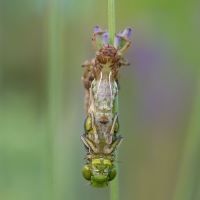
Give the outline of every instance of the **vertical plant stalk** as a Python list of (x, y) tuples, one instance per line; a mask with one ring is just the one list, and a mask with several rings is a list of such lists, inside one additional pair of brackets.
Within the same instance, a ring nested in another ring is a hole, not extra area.
[(200, 137), (200, 128), (199, 124), (200, 114), (200, 79), (199, 79), (197, 87), (196, 94), (194, 100), (194, 105), (188, 128), (187, 134), (185, 140), (185, 145), (183, 151), (183, 156), (180, 164), (180, 168), (175, 192), (173, 200), (187, 200), (194, 199), (194, 195), (198, 195), (198, 192), (197, 185), (198, 180), (197, 176), (199, 171), (199, 153), (200, 149), (199, 145)]
[(114, 0), (108, 0), (108, 26), (109, 40), (109, 44), (115, 45), (114, 44), (115, 30), (115, 4)]
[(55, 190), (55, 173), (54, 150), (54, 138), (57, 126), (57, 114), (58, 109), (57, 96), (59, 78), (58, 75), (59, 62), (58, 31), (58, 27), (57, 27), (59, 19), (58, 3), (54, 0), (50, 0), (48, 5), (47, 26), (46, 34), (47, 36), (47, 53), (48, 51), (47, 64), (48, 68), (47, 69), (47, 107), (46, 120), (47, 118), (46, 125), (46, 131), (44, 139), (45, 146), (44, 161), (44, 185), (45, 189), (44, 194), (44, 200), (52, 200), (56, 199)]
[[(119, 200), (119, 175), (118, 176), (119, 170), (118, 163), (115, 164), (115, 165), (117, 173), (117, 174), (114, 180), (112, 182), (111, 180), (110, 187), (110, 200)], [(114, 102), (113, 107), (113, 113), (114, 113), (118, 112), (118, 93), (117, 95)], [(116, 159), (118, 162), (118, 153), (116, 153), (115, 161)]]
[[(109, 40), (109, 44), (114, 45), (115, 29), (115, 4), (114, 0), (108, 0), (108, 28)], [(110, 184), (110, 200), (117, 200), (119, 199), (118, 186), (118, 165), (116, 162), (116, 166), (117, 174), (115, 178)], [(114, 102), (113, 109), (113, 113), (119, 112), (118, 111), (118, 94)], [(118, 156), (116, 152), (116, 160), (118, 160)]]

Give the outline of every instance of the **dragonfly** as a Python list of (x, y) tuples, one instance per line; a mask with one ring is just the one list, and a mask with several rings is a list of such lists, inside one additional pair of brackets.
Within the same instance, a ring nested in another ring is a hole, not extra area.
[(95, 52), (95, 58), (85, 61), (81, 66), (86, 68), (82, 77), (82, 82), (86, 90), (85, 101), (85, 111), (87, 116), (84, 125), (85, 133), (81, 135), (81, 139), (85, 146), (87, 151), (86, 159), (87, 163), (82, 167), (82, 174), (85, 179), (90, 181), (92, 186), (97, 187), (104, 187), (108, 185), (109, 181), (112, 181), (115, 177), (117, 172), (113, 163), (117, 149), (123, 141), (123, 137), (117, 134), (119, 130), (118, 112), (113, 112), (114, 103), (118, 94), (119, 84), (119, 68), (122, 66), (129, 65), (129, 62), (122, 57), (122, 55), (131, 43), (130, 39), (131, 29), (127, 28), (122, 32), (115, 35), (114, 41), (114, 45), (108, 44), (108, 33), (105, 29), (103, 32), (99, 26), (95, 26), (92, 36), (92, 45)]

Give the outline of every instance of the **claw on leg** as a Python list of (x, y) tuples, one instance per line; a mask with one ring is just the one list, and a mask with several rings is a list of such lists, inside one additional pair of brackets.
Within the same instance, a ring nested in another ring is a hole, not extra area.
[(120, 59), (120, 63), (122, 66), (126, 66), (130, 65), (129, 61), (123, 58), (123, 57)]

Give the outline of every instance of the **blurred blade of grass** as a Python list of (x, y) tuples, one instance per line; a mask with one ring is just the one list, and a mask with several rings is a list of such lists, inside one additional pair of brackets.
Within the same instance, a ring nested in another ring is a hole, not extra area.
[[(47, 22), (48, 26), (46, 31), (48, 36), (46, 45), (48, 53), (47, 63), (48, 67), (47, 93), (47, 117), (45, 141), (46, 147), (45, 146), (44, 173), (44, 188), (45, 186), (44, 198), (49, 200), (54, 199), (63, 199), (67, 197), (73, 199), (75, 194), (73, 189), (74, 177), (72, 172), (74, 169), (74, 162), (69, 162), (72, 156), (71, 152), (74, 146), (66, 129), (68, 126), (68, 130), (74, 130), (75, 124), (74, 117), (72, 117), (76, 112), (77, 108), (76, 104), (72, 104), (64, 101), (66, 92), (66, 81), (71, 75), (66, 73), (69, 69), (66, 70), (66, 65), (65, 61), (66, 57), (66, 49), (65, 14), (63, 6), (64, 2), (63, 1), (51, 0), (49, 3)], [(72, 106), (67, 108), (66, 109), (66, 104)], [(66, 126), (66, 121), (68, 122), (67, 127)]]
[(56, 134), (57, 124), (58, 111), (60, 106), (58, 102), (59, 97), (58, 93), (59, 89), (59, 66), (60, 68), (59, 61), (59, 46), (58, 41), (60, 28), (59, 30), (59, 1), (54, 0), (50, 0), (48, 5), (47, 24), (47, 28), (46, 32), (47, 38), (47, 45), (46, 43), (48, 55), (47, 59), (48, 59), (47, 63), (48, 67), (47, 72), (47, 113), (46, 120), (47, 118), (46, 129), (46, 134), (44, 139), (45, 145), (44, 163), (44, 199), (51, 200), (55, 199), (55, 165), (54, 158), (55, 160), (54, 149), (54, 138)]
[[(200, 174), (198, 174), (198, 183), (196, 187), (197, 188), (197, 192), (195, 200), (199, 200), (200, 198), (200, 188), (199, 190), (200, 186)], [(198, 163), (200, 166), (200, 161)]]
[(188, 128), (187, 134), (185, 138), (185, 144), (183, 152), (183, 156), (181, 161), (180, 170), (178, 176), (177, 185), (175, 191), (174, 198), (172, 199), (177, 200), (189, 200), (194, 199), (194, 197), (198, 191), (197, 186), (197, 177), (199, 170), (199, 156), (200, 148), (199, 144), (200, 138), (200, 128), (199, 124), (200, 114), (200, 77), (197, 83), (196, 94), (194, 100), (193, 108)]
[(53, 145), (54, 135), (56, 128), (56, 110), (57, 106), (56, 103), (56, 99), (57, 95), (56, 94), (58, 77), (57, 73), (58, 65), (58, 49), (57, 38), (58, 30), (56, 24), (58, 20), (58, 17), (57, 4), (55, 0), (51, 0), (49, 3), (48, 18), (48, 26), (47, 30), (48, 38), (48, 69), (47, 96), (47, 122), (46, 127), (47, 129), (45, 137), (45, 148), (44, 167), (45, 165), (44, 176), (45, 182), (44, 189), (45, 187), (44, 195), (44, 199), (48, 199), (51, 200), (55, 199), (54, 174), (54, 161), (53, 150), (54, 152)]

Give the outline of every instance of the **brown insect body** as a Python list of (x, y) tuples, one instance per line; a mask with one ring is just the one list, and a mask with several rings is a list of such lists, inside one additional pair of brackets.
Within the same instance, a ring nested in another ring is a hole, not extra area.
[[(115, 112), (114, 115), (112, 111), (113, 109), (113, 103), (118, 92), (118, 87), (116, 81), (115, 81), (118, 73), (119, 63), (119, 61), (121, 57), (121, 53), (116, 50), (114, 46), (108, 44), (104, 44), (96, 54), (95, 61), (94, 79), (91, 85), (92, 95), (91, 94), (92, 98), (91, 108), (95, 107), (94, 108), (95, 118), (95, 123), (97, 127), (98, 136), (99, 135), (104, 134), (104, 137), (107, 138), (111, 130), (112, 129)], [(111, 143), (112, 141), (110, 137), (109, 139), (107, 139), (107, 143)]]
[(97, 158), (102, 157), (110, 159), (113, 158), (116, 150), (124, 139), (120, 136), (117, 137), (116, 133), (117, 133), (119, 128), (118, 119), (118, 114), (113, 112), (113, 105), (116, 97), (118, 93), (118, 81), (119, 75), (118, 70), (121, 65), (128, 65), (128, 62), (122, 58), (122, 52), (130, 45), (130, 40), (127, 38), (121, 37), (127, 41), (125, 45), (122, 49), (118, 50), (112, 45), (108, 44), (103, 44), (99, 50), (96, 45), (95, 39), (97, 34), (101, 35), (105, 31), (95, 32), (92, 37), (92, 41), (93, 47), (96, 52), (95, 58), (82, 64), (82, 66), (86, 68), (82, 78), (82, 82), (86, 90), (86, 94), (85, 111), (88, 116), (85, 123), (86, 131), (85, 135), (80, 135), (83, 142), (88, 149), (87, 159)]

